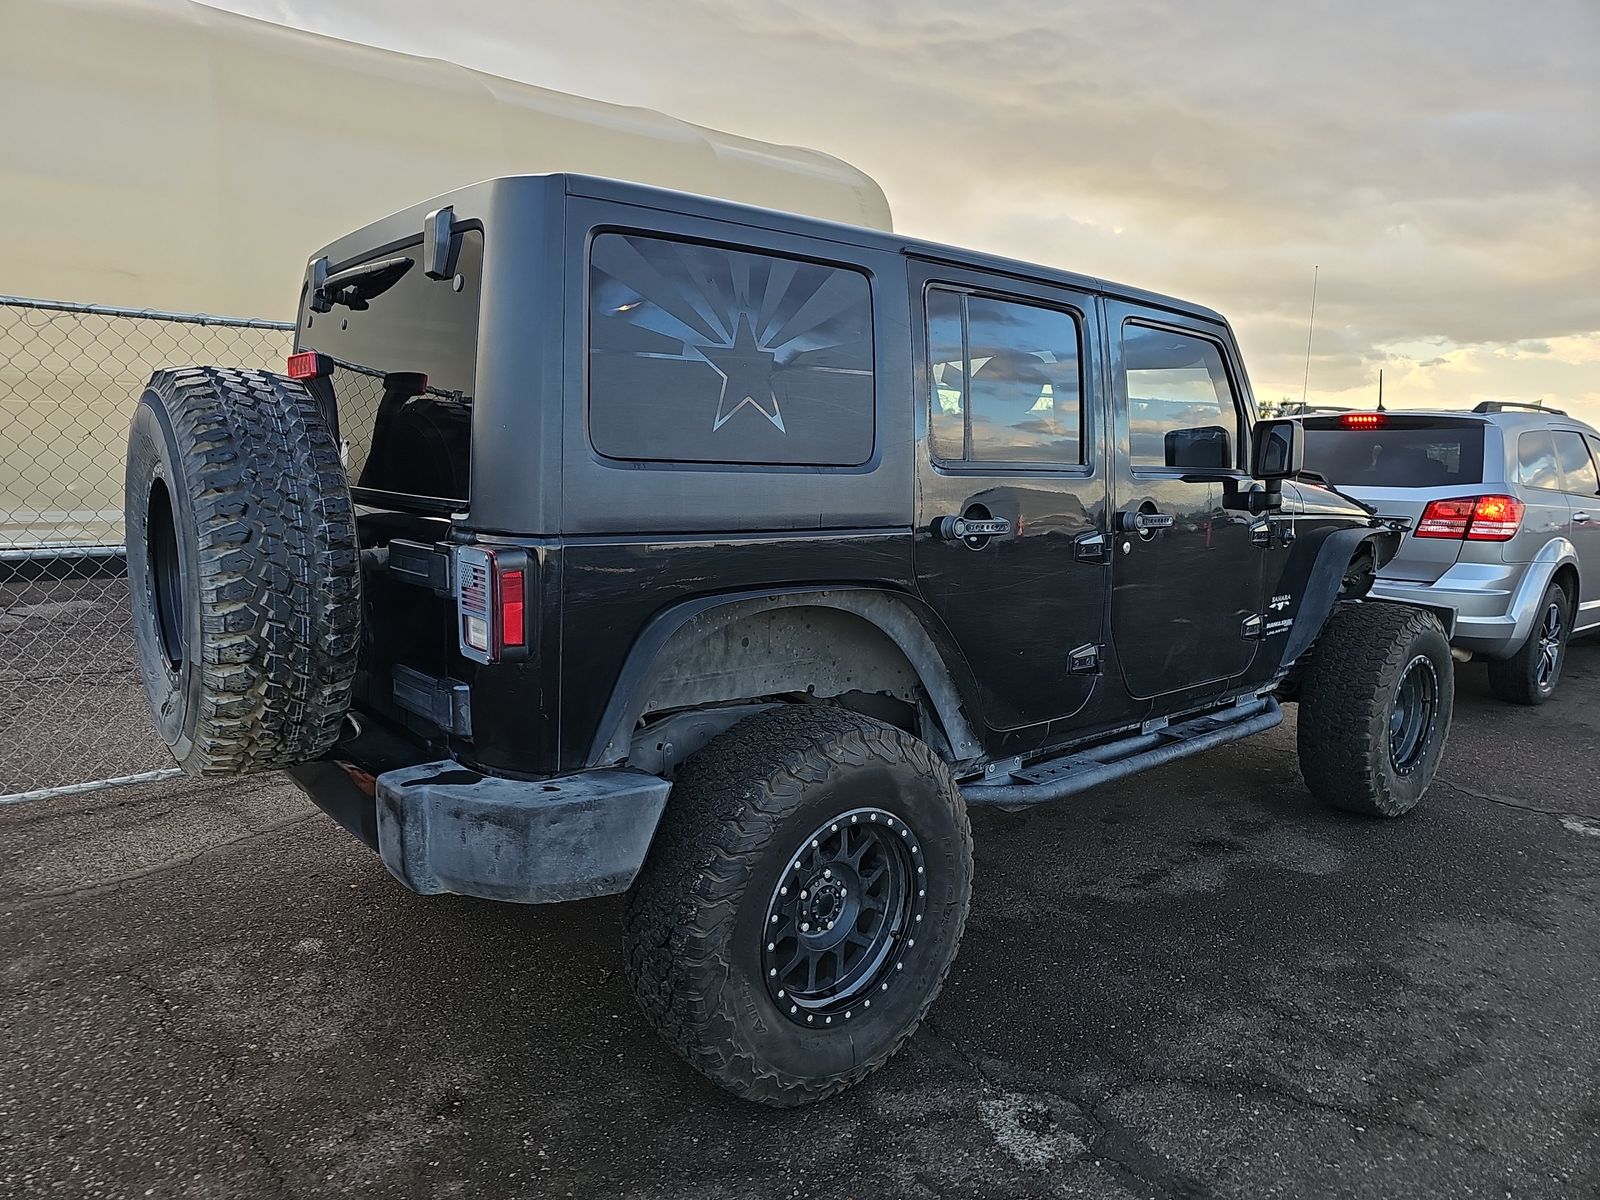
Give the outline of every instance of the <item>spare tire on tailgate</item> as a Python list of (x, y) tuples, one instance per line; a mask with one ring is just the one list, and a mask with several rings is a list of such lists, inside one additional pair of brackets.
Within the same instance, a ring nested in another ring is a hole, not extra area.
[(158, 729), (181, 767), (191, 775), (219, 776), (258, 772), (311, 760), (334, 745), (349, 704), (361, 634), (359, 550), (349, 487), (329, 421), (315, 398), (299, 383), (266, 372), (208, 367), (158, 370), (150, 379), (132, 418), (126, 472), (126, 547), (134, 627), (141, 674)]

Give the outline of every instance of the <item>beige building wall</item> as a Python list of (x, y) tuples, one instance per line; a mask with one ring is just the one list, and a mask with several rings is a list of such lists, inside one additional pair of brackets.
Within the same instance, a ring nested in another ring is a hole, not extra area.
[[(688, 124), (655, 112), (604, 104), (425, 59), (355, 45), (176, 0), (0, 0), (0, 256), (0, 294), (289, 320), (309, 251), (379, 216), (462, 184), (504, 174), (569, 170), (623, 178), (887, 229), (891, 216), (882, 190), (864, 173), (816, 151), (763, 143)], [(47, 355), (29, 353), (30, 322), (65, 325), (73, 318), (0, 313), (0, 546), (108, 536), (120, 508), (121, 444), (127, 407), (152, 364), (210, 357), (208, 337), (125, 322), (51, 330)], [(223, 362), (231, 342), (219, 338), (215, 358)]]

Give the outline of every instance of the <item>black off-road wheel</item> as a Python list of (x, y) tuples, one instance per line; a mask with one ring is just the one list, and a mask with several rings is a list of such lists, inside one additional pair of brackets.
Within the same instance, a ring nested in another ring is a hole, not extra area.
[(722, 1087), (746, 1099), (783, 1107), (820, 1100), (856, 1083), (889, 1059), (925, 1017), (955, 957), (968, 911), (972, 874), (971, 838), (964, 802), (947, 768), (925, 744), (894, 727), (847, 711), (794, 705), (753, 716), (719, 736), (682, 766), (649, 856), (625, 901), (626, 968), (647, 1018), (692, 1065)]
[(1301, 683), (1297, 737), (1300, 767), (1307, 786), (1322, 802), (1347, 811), (1383, 817), (1401, 816), (1416, 806), (1434, 778), (1445, 745), (1453, 710), (1453, 662), (1444, 630), (1430, 613), (1393, 604), (1370, 602), (1337, 610), (1320, 636)]
[(300, 384), (266, 372), (200, 367), (157, 371), (143, 392), (132, 419), (126, 473), (126, 543), (134, 632), (145, 691), (160, 733), (181, 768), (195, 776), (239, 775), (313, 760), (335, 743), (350, 700), (360, 636), (359, 556), (351, 497), (335, 442), (320, 406)]
[(1498, 698), (1507, 702), (1531, 706), (1545, 703), (1554, 692), (1566, 655), (1566, 647), (1572, 623), (1572, 599), (1558, 583), (1551, 583), (1542, 599), (1533, 628), (1523, 645), (1509, 658), (1488, 660), (1488, 676), (1491, 689)]

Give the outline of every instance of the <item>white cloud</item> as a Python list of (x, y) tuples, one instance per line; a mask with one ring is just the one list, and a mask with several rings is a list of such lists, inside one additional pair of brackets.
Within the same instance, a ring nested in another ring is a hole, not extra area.
[(851, 160), (883, 183), (902, 229), (1191, 297), (1225, 311), (1238, 327), (1259, 395), (1299, 394), (1305, 367), (1305, 327), (1312, 264), (1322, 267), (1311, 391), (1327, 401), (1368, 395), (1382, 366), (1391, 398), (1401, 391), (1435, 402), (1546, 394), (1600, 415), (1600, 71), (1600, 9), (1590, 0), (1351, 3), (1339, 0), (1264, 5), (1248, 0), (1192, 5), (1176, 0), (1011, 0), (974, 6), (962, 0), (683, 0), (671, 6), (600, 0), (577, 6), (457, 0), (444, 20), (432, 0), (225, 0), (224, 6), (328, 33), (440, 57), (558, 89), (662, 109), (686, 119), (766, 139), (808, 144)]

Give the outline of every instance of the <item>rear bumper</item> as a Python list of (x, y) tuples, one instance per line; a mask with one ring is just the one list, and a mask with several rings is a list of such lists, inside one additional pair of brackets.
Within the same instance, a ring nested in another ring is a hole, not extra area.
[(1372, 586), (1371, 597), (1436, 610), (1446, 609), (1454, 611), (1454, 625), (1450, 629), (1452, 645), (1491, 657), (1505, 657), (1518, 650), (1531, 631), (1536, 612), (1555, 570), (1555, 564), (1457, 563), (1431, 584), (1378, 577)]
[(630, 769), (604, 769), (551, 779), (524, 781), (480, 774), (448, 759), (389, 771), (375, 777), (375, 797), (369, 796), (337, 765), (314, 762), (289, 773), (318, 805), (377, 851), (394, 877), (418, 894), (451, 893), (519, 903), (542, 903), (586, 898), (625, 891), (642, 864), (672, 785), (664, 779)]

